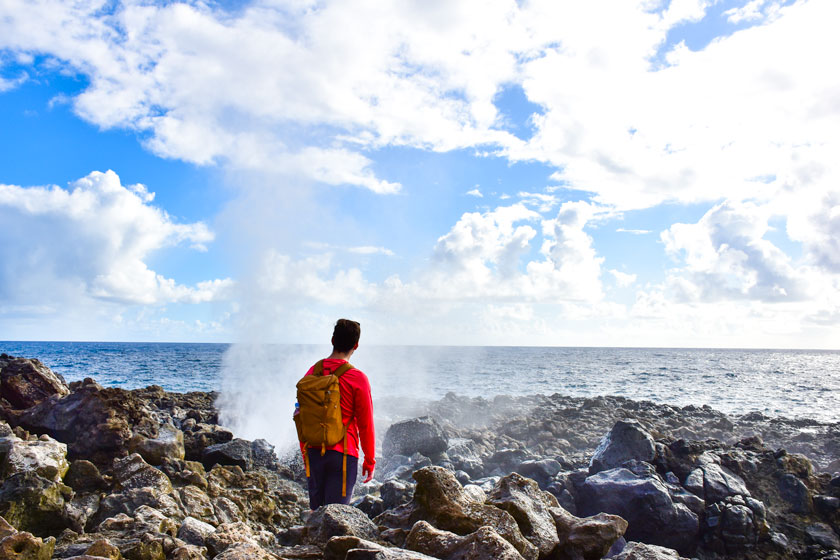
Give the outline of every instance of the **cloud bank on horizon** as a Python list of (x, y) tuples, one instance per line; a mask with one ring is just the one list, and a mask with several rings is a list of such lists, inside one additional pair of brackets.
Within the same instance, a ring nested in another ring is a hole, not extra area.
[[(0, 7), (0, 100), (19, 100), (1, 133), (23, 156), (0, 165), (0, 338), (321, 341), (337, 315), (361, 319), (369, 343), (811, 347), (837, 348), (840, 307), (840, 75), (830, 69), (840, 38), (832, 29), (840, 4), (832, 0), (717, 0), (425, 2), (203, 2), (9, 0)], [(108, 140), (116, 130), (131, 137), (123, 153), (83, 171), (38, 149), (60, 118), (63, 127)], [(178, 181), (130, 164), (149, 156), (178, 166)], [(184, 195), (209, 171), (224, 187)], [(16, 111), (38, 125), (43, 137), (19, 131)], [(16, 181), (1, 175), (14, 167)]]

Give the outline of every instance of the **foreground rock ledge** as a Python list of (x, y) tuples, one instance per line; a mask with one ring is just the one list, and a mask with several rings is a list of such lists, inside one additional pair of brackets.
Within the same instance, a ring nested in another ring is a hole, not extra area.
[[(839, 558), (840, 477), (826, 470), (837, 464), (839, 426), (794, 420), (768, 419), (754, 414), (732, 419), (705, 407), (676, 408), (618, 398), (574, 399), (558, 395), (486, 400), (452, 396), (430, 403), (400, 403), (402, 420), (385, 433), (385, 455), (378, 458), (377, 481), (358, 490), (353, 507), (332, 505), (310, 514), (300, 461), (280, 463), (267, 441), (246, 441), (219, 424), (214, 393), (173, 394), (155, 386), (133, 391), (101, 387), (92, 378), (69, 384), (38, 361), (2, 355), (0, 367), (0, 558), (102, 558), (138, 560), (221, 558), (535, 559), (642, 558)], [(389, 403), (377, 404), (377, 412), (389, 416)]]

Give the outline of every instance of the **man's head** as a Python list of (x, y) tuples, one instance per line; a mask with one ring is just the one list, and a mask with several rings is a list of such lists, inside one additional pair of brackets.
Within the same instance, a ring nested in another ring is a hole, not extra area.
[(360, 323), (347, 319), (339, 319), (336, 324), (333, 333), (332, 342), (334, 351), (342, 353), (346, 353), (356, 348), (360, 337)]

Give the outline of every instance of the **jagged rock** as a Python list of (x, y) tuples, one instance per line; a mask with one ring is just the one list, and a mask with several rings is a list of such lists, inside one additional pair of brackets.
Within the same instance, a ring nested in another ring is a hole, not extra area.
[(432, 417), (425, 416), (392, 424), (387, 430), (383, 443), (383, 451), (386, 456), (395, 454), (410, 455), (416, 452), (428, 457), (446, 451), (448, 444), (448, 438), (439, 424)]
[(689, 560), (679, 555), (677, 551), (669, 548), (648, 544), (636, 542), (628, 542), (623, 550), (612, 558), (612, 560)]
[(27, 472), (34, 472), (40, 476), (59, 483), (69, 468), (69, 464), (66, 458), (67, 446), (45, 435), (33, 440), (24, 440), (13, 435), (0, 438), (0, 480), (16, 473)]
[(547, 556), (558, 544), (558, 533), (550, 509), (560, 507), (554, 496), (547, 492), (542, 491), (534, 480), (526, 478), (517, 473), (513, 473), (500, 479), (487, 498), (485, 502), (510, 513), (516, 521), (522, 534), (537, 548), (541, 557)]
[(79, 459), (70, 463), (69, 468), (64, 478), (64, 482), (76, 492), (92, 492), (105, 490), (108, 486), (107, 482), (102, 476), (98, 468), (91, 462), (83, 459)]
[(202, 490), (196, 486), (190, 485), (177, 489), (184, 512), (188, 515), (205, 522), (218, 523), (214, 508), (210, 497)]
[(183, 433), (170, 423), (160, 425), (157, 436), (153, 438), (148, 438), (138, 434), (133, 437), (129, 445), (129, 451), (138, 453), (148, 463), (152, 465), (161, 465), (165, 459), (183, 460), (185, 456), (184, 438)]
[(235, 543), (228, 547), (221, 553), (215, 556), (214, 560), (279, 560), (277, 556), (266, 550), (255, 543), (245, 542)]
[(203, 465), (207, 468), (211, 468), (215, 465), (233, 465), (238, 466), (244, 470), (250, 470), (253, 466), (253, 456), (251, 442), (237, 438), (228, 442), (212, 445), (204, 449), (202, 460)]
[(394, 480), (384, 482), (379, 490), (382, 501), (383, 511), (395, 508), (410, 501), (412, 497), (414, 488), (412, 485), (402, 481)]
[(804, 482), (795, 475), (790, 473), (786, 473), (781, 476), (778, 483), (778, 486), (781, 497), (789, 503), (791, 507), (791, 511), (795, 513), (806, 514), (811, 512), (813, 508), (812, 498), (808, 489)]
[(70, 528), (78, 532), (83, 532), (89, 521), (97, 512), (101, 503), (101, 498), (99, 493), (77, 493), (65, 507), (65, 515), (68, 520)]
[(484, 460), (484, 470), (485, 474), (503, 476), (513, 471), (516, 467), (524, 462), (535, 459), (535, 455), (526, 449), (518, 448), (504, 448), (496, 451)]
[(599, 559), (604, 557), (613, 545), (625, 532), (628, 525), (626, 521), (619, 516), (601, 513), (585, 518), (578, 518), (560, 507), (555, 507), (550, 510), (556, 529), (558, 540), (552, 559), (558, 560)]
[(114, 461), (113, 471), (119, 490), (126, 490), (142, 488), (149, 488), (160, 494), (170, 494), (173, 490), (171, 482), (163, 472), (145, 462), (141, 456), (137, 453)]
[(765, 517), (766, 513), (764, 506), (761, 502), (752, 498), (744, 498), (740, 496), (731, 496), (707, 508), (704, 518), (704, 542), (708, 548), (722, 554), (735, 554), (755, 546), (764, 535), (768, 534), (769, 530)]
[(186, 517), (179, 528), (177, 534), (178, 538), (189, 544), (200, 546), (205, 546), (206, 538), (217, 530), (212, 525), (191, 517)]
[(278, 461), (275, 452), (275, 448), (264, 439), (256, 439), (251, 443), (252, 455), (252, 468), (264, 468), (268, 470), (276, 470), (278, 466)]
[(605, 435), (596, 449), (590, 463), (589, 472), (592, 474), (619, 467), (627, 461), (634, 460), (650, 462), (654, 459), (656, 452), (654, 440), (651, 436), (637, 420), (625, 419), (615, 423), (610, 432)]
[(237, 522), (235, 523), (225, 523), (218, 526), (215, 531), (205, 537), (205, 541), (210, 557), (214, 557), (223, 552), (229, 547), (237, 543), (247, 543), (259, 546), (252, 530), (245, 522)]
[(382, 545), (353, 536), (336, 536), (329, 539), (326, 544), (323, 550), (323, 560), (344, 560), (350, 550), (360, 550), (376, 552), (385, 549)]
[(61, 483), (41, 477), (33, 471), (15, 473), (4, 480), (0, 492), (0, 514), (21, 531), (28, 531), (38, 535), (57, 534), (63, 529), (69, 527), (70, 523), (65, 514), (66, 502), (72, 498), (73, 490)]
[(437, 558), (449, 560), (477, 560), (485, 558), (497, 560), (522, 560), (522, 556), (514, 547), (491, 528), (486, 526), (480, 527), (476, 531), (464, 536), (459, 536), (454, 533), (437, 529), (428, 523), (421, 520), (413, 526), (406, 539), (406, 548)]
[(351, 505), (364, 512), (370, 519), (375, 517), (384, 511), (383, 500), (370, 494), (367, 494), (354, 501)]
[(147, 506), (161, 512), (166, 516), (175, 519), (182, 519), (184, 515), (174, 498), (168, 494), (162, 494), (151, 488), (134, 488), (120, 493), (107, 495), (101, 499), (99, 509), (91, 521), (94, 526), (106, 519), (116, 516), (122, 513), (132, 514), (140, 507)]
[(814, 523), (806, 527), (806, 533), (811, 540), (818, 545), (827, 549), (840, 550), (840, 540), (831, 526), (823, 523)]
[(106, 539), (100, 539), (93, 542), (87, 549), (85, 555), (111, 559), (109, 560), (121, 560), (122, 556), (120, 550)]
[(464, 438), (452, 438), (449, 442), (449, 446), (446, 450), (446, 453), (453, 465), (455, 469), (464, 471), (471, 477), (480, 477), (484, 475), (484, 464), (479, 454), (476, 443), (473, 440)]
[(58, 397), (67, 396), (70, 392), (66, 382), (62, 376), (56, 373), (36, 359), (30, 359), (19, 357), (13, 357), (6, 354), (0, 354), (0, 399), (4, 399), (15, 409), (27, 409), (54, 395)]
[(542, 459), (538, 460), (528, 460), (523, 462), (516, 468), (516, 472), (525, 477), (530, 478), (536, 481), (541, 489), (546, 489), (548, 485), (552, 482), (554, 478), (562, 469), (560, 463), (554, 459)]
[(233, 439), (233, 433), (229, 430), (220, 426), (201, 423), (197, 423), (192, 430), (184, 431), (185, 459), (195, 461), (201, 461), (205, 449), (210, 446), (228, 442)]
[(673, 502), (664, 483), (654, 476), (640, 476), (624, 468), (619, 468), (600, 472), (587, 478), (581, 486), (579, 505), (584, 516), (602, 512), (618, 515), (628, 521), (627, 538), (664, 546), (683, 552), (691, 553), (696, 546), (699, 529), (698, 516), (689, 510), (685, 505)]
[(377, 527), (362, 511), (349, 505), (339, 504), (331, 504), (321, 507), (312, 513), (306, 522), (303, 535), (303, 543), (323, 546), (333, 536), (353, 536), (368, 540), (375, 540), (379, 536)]
[(2, 517), (0, 517), (0, 560), (49, 560), (54, 552), (56, 540), (53, 536), (45, 539), (36, 537), (30, 532), (17, 530)]
[(201, 547), (190, 544), (184, 544), (173, 549), (168, 555), (168, 560), (205, 560), (207, 557), (207, 551), (206, 547)]
[(537, 548), (523, 536), (515, 520), (510, 514), (491, 505), (477, 503), (466, 495), (452, 472), (440, 467), (426, 467), (415, 472), (413, 476), (417, 483), (412, 501), (398, 508), (384, 512), (374, 520), (378, 524), (390, 528), (410, 529), (417, 520), (426, 520), (439, 529), (465, 535), (476, 531), (479, 527), (489, 526), (514, 546), (519, 553), (527, 560), (534, 560), (538, 554)]
[(72, 459), (85, 459), (101, 465), (110, 465), (113, 458), (128, 455), (127, 445), (135, 432), (148, 437), (156, 437), (158, 422), (154, 420), (146, 403), (127, 391), (116, 388), (103, 388), (90, 378), (76, 386), (72, 393), (64, 397), (53, 395), (25, 411), (16, 421), (24, 429), (41, 434), (46, 434), (68, 445), (68, 457)]
[(698, 459), (698, 466), (689, 474), (684, 483), (685, 488), (702, 499), (709, 505), (723, 500), (728, 497), (738, 495), (751, 496), (742, 478), (720, 464), (720, 457), (712, 453), (704, 452)]

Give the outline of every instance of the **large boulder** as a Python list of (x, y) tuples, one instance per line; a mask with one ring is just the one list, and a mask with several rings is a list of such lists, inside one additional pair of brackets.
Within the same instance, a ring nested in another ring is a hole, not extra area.
[(303, 537), (304, 543), (324, 546), (331, 537), (338, 536), (354, 536), (362, 539), (373, 540), (377, 539), (379, 535), (377, 527), (367, 516), (364, 512), (351, 506), (342, 504), (331, 504), (321, 507), (311, 514), (305, 525)]
[(586, 478), (579, 490), (579, 509), (584, 516), (602, 512), (618, 515), (628, 521), (627, 538), (673, 548), (683, 553), (692, 553), (696, 545), (699, 532), (699, 517), (683, 504), (674, 503), (664, 483), (655, 475), (639, 475), (625, 468), (618, 468), (597, 473)]
[(147, 404), (129, 391), (116, 388), (103, 388), (90, 378), (77, 385), (71, 394), (65, 397), (54, 395), (23, 412), (15, 421), (26, 430), (41, 434), (46, 434), (68, 445), (68, 455), (71, 459), (82, 458), (101, 465), (110, 465), (113, 458), (127, 455), (130, 441), (135, 434), (151, 437), (157, 437), (159, 423), (154, 419)]
[(183, 460), (185, 456), (184, 436), (183, 432), (170, 423), (160, 425), (157, 436), (150, 438), (137, 434), (133, 437), (129, 445), (129, 450), (138, 453), (147, 462), (152, 465), (162, 465), (166, 459)]
[(133, 454), (129, 456), (115, 460), (113, 466), (114, 477), (120, 490), (127, 490), (139, 488), (150, 488), (160, 494), (171, 494), (173, 490), (171, 482), (163, 472), (145, 462), (139, 454)]
[(25, 409), (33, 406), (51, 396), (61, 397), (71, 393), (63, 377), (56, 373), (36, 359), (30, 359), (10, 356), (5, 353), (0, 355), (0, 400), (5, 400), (15, 409)]
[(619, 516), (601, 513), (585, 518), (578, 518), (560, 507), (555, 507), (550, 510), (555, 523), (558, 541), (553, 558), (557, 560), (596, 560), (604, 557), (609, 551), (615, 542), (623, 536), (628, 526), (627, 522)]
[(237, 438), (227, 442), (212, 445), (204, 449), (202, 458), (202, 462), (206, 469), (211, 469), (215, 464), (222, 465), (238, 466), (244, 470), (250, 470), (253, 466), (253, 454), (251, 441)]
[(491, 505), (477, 502), (467, 494), (452, 472), (440, 467), (432, 466), (418, 470), (412, 475), (417, 483), (412, 501), (393, 510), (386, 511), (374, 520), (377, 524), (387, 527), (408, 530), (419, 520), (427, 521), (437, 528), (460, 535), (466, 535), (474, 532), (483, 526), (488, 526), (513, 545), (516, 550), (527, 560), (535, 560), (538, 555), (538, 549), (523, 536), (515, 520), (509, 513)]
[(705, 452), (697, 458), (697, 467), (689, 473), (683, 485), (688, 490), (704, 500), (708, 505), (721, 501), (730, 496), (751, 496), (743, 479), (722, 465), (720, 457), (713, 453)]
[(66, 458), (67, 446), (45, 435), (27, 440), (22, 439), (12, 435), (0, 438), (0, 480), (13, 474), (23, 472), (34, 472), (38, 475), (59, 483), (69, 468), (69, 464)]
[(200, 520), (188, 516), (184, 520), (178, 530), (177, 534), (178, 538), (189, 544), (197, 546), (205, 546), (206, 539), (215, 532), (215, 528), (211, 525)]
[(510, 543), (489, 527), (481, 527), (474, 532), (464, 536), (459, 536), (454, 533), (437, 529), (428, 523), (421, 520), (414, 525), (408, 535), (405, 544), (406, 548), (440, 559), (451, 560), (477, 560), (485, 558), (497, 560), (523, 560), (522, 556)]
[(72, 490), (63, 484), (40, 476), (33, 470), (14, 474), (5, 479), (0, 489), (0, 514), (14, 526), (23, 531), (27, 531), (39, 535), (55, 535), (71, 525), (65, 511), (67, 502), (72, 498)]
[(651, 462), (656, 454), (655, 443), (652, 437), (637, 420), (624, 419), (616, 422), (610, 431), (602, 439), (595, 451), (590, 462), (589, 472), (593, 474), (622, 466), (626, 462), (632, 460)]
[(722, 554), (728, 554), (735, 555), (755, 546), (764, 537), (769, 534), (769, 527), (766, 521), (766, 509), (763, 503), (753, 498), (735, 495), (713, 504), (706, 509), (703, 526), (703, 538), (706, 548)]
[(386, 547), (380, 544), (351, 536), (336, 536), (329, 540), (323, 550), (323, 560), (438, 560), (433, 557), (414, 551), (397, 548)]
[(487, 503), (508, 512), (516, 521), (522, 534), (538, 549), (541, 557), (547, 556), (558, 544), (558, 534), (550, 509), (560, 507), (555, 497), (549, 493), (541, 490), (535, 481), (524, 477), (516, 473), (512, 473), (498, 481), (486, 500)]
[(392, 424), (387, 430), (383, 443), (383, 451), (386, 456), (395, 455), (404, 455), (409, 456), (416, 452), (429, 457), (445, 451), (449, 445), (448, 438), (439, 424), (432, 417), (425, 416)]

